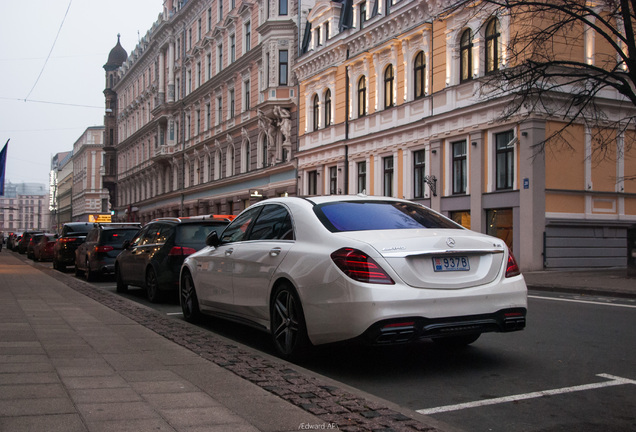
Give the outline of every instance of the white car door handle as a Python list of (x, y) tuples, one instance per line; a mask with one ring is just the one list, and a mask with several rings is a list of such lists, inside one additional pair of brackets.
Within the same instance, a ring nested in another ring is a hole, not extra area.
[(233, 248), (230, 248), (225, 251), (225, 256), (230, 256), (233, 252)]
[(279, 255), (281, 252), (282, 251), (281, 248), (277, 247), (272, 249), (271, 249), (269, 253), (271, 257), (275, 257)]

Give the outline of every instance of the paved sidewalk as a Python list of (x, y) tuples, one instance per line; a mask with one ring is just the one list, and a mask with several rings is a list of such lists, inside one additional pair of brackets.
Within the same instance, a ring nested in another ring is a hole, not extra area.
[(629, 278), (625, 268), (614, 268), (610, 269), (588, 269), (572, 271), (555, 271), (523, 272), (529, 290), (557, 291), (584, 295), (607, 296), (630, 298), (636, 298), (636, 278)]
[(98, 289), (71, 276), (32, 263), (4, 248), (0, 255), (0, 431), (20, 432), (133, 431), (218, 431), (222, 432), (291, 431), (314, 429), (337, 429), (347, 431), (426, 431), (453, 430), (427, 417), (407, 411), (260, 352), (255, 351), (106, 291)]

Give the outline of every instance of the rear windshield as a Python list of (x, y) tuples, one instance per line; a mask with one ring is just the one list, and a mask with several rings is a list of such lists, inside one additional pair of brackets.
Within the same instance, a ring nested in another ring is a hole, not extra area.
[(64, 227), (64, 230), (67, 235), (79, 235), (86, 234), (93, 228), (93, 224), (88, 224), (84, 225), (78, 225), (74, 226), (72, 225), (68, 225)]
[(206, 238), (212, 231), (216, 231), (219, 236), (220, 237), (227, 224), (208, 224), (188, 223), (180, 225), (177, 232), (176, 243), (178, 245), (187, 245), (196, 249), (200, 249), (204, 247)]
[(121, 230), (105, 230), (103, 233), (103, 245), (109, 245), (114, 246), (116, 245), (121, 247), (126, 240), (130, 240), (137, 234), (138, 230), (134, 229), (123, 229)]
[(375, 230), (438, 228), (459, 229), (461, 226), (423, 206), (409, 203), (386, 201), (388, 202), (368, 201), (356, 201), (352, 202), (340, 202), (320, 204), (314, 207), (314, 211), (325, 227), (332, 232)]

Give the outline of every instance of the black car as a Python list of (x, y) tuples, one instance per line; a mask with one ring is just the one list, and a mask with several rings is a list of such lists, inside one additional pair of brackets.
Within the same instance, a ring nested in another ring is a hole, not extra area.
[(139, 232), (142, 224), (136, 223), (97, 223), (88, 233), (84, 242), (78, 246), (76, 251), (75, 268), (75, 272), (78, 276), (83, 273), (87, 281), (92, 281), (97, 276), (102, 276), (114, 274), (114, 270), (115, 260), (118, 254), (122, 251), (124, 242), (129, 241)]
[(64, 224), (54, 247), (53, 258), (53, 268), (64, 271), (67, 266), (75, 264), (75, 252), (78, 246), (83, 243), (88, 232), (95, 224), (87, 222), (72, 222)]
[(129, 284), (145, 288), (148, 298), (152, 302), (159, 302), (163, 293), (169, 291), (177, 292), (179, 276), (181, 266), (187, 256), (205, 247), (206, 237), (214, 230), (219, 236), (228, 224), (229, 220), (186, 218), (162, 218), (150, 222), (129, 242), (124, 245), (124, 249), (117, 257), (115, 264), (115, 270), (118, 292), (126, 292)]
[(29, 244), (30, 243), (33, 236), (37, 234), (41, 234), (44, 232), (40, 230), (28, 230), (23, 233), (23, 234), (19, 242), (17, 247), (17, 251), (21, 254), (23, 254), (27, 253)]

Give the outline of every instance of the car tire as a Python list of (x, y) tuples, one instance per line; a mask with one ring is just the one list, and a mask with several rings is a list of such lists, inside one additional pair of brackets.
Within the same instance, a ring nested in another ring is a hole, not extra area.
[(180, 302), (184, 318), (187, 322), (196, 323), (200, 321), (202, 316), (200, 310), (193, 280), (191, 274), (185, 270), (181, 280), (179, 291)]
[(275, 288), (272, 297), (270, 309), (270, 323), (271, 333), (275, 349), (279, 356), (287, 360), (301, 360), (307, 353), (308, 349), (311, 345), (308, 338), (305, 320), (301, 302), (294, 288), (289, 283), (284, 283)]
[(95, 273), (91, 271), (90, 266), (88, 259), (87, 258), (85, 265), (85, 270), (84, 272), (85, 278), (87, 282), (91, 282), (95, 280)]
[(448, 348), (459, 348), (464, 347), (471, 344), (477, 340), (481, 335), (481, 333), (474, 334), (470, 334), (454, 336), (441, 337), (432, 339), (438, 345)]
[(124, 283), (120, 270), (119, 266), (116, 266), (115, 270), (116, 286), (116, 291), (119, 293), (124, 293), (128, 291), (128, 284)]
[(159, 290), (159, 286), (157, 276), (155, 271), (151, 266), (146, 273), (145, 286), (148, 299), (151, 303), (159, 303), (161, 296), (161, 291)]

